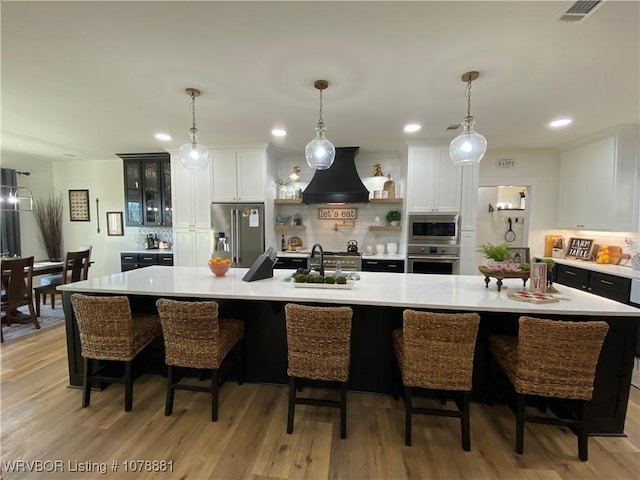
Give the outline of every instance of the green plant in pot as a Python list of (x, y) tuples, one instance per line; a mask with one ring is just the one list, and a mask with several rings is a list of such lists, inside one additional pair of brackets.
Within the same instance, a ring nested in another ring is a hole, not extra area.
[(37, 199), (34, 203), (33, 212), (37, 222), (45, 249), (50, 260), (60, 260), (62, 257), (62, 224), (63, 198), (62, 194), (55, 196), (51, 193), (48, 198), (42, 199)]
[(493, 245), (489, 243), (481, 245), (478, 251), (482, 252), (485, 258), (493, 260), (497, 262), (501, 262), (511, 257), (511, 253), (506, 243), (498, 245)]
[(390, 225), (394, 226), (398, 224), (400, 222), (401, 218), (401, 212), (398, 210), (390, 210), (386, 215), (386, 220)]

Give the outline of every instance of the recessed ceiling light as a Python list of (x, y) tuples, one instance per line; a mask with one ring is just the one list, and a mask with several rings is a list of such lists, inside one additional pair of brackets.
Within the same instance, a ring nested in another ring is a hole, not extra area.
[(404, 132), (409, 133), (417, 132), (417, 131), (421, 130), (421, 125), (416, 123), (411, 123), (404, 126)]
[(571, 124), (572, 124), (573, 120), (571, 118), (565, 117), (561, 117), (563, 118), (558, 118), (554, 120), (549, 123), (549, 126), (553, 128), (558, 128), (565, 127)]
[(164, 141), (168, 141), (172, 139), (173, 138), (169, 135), (165, 133), (156, 133), (155, 136), (156, 139)]
[(279, 137), (283, 137), (286, 136), (287, 133), (285, 129), (279, 128), (273, 128), (271, 132), (273, 136)]

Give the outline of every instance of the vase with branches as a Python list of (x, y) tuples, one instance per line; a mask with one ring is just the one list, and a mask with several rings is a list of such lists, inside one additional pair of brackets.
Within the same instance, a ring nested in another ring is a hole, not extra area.
[(62, 258), (61, 252), (62, 244), (62, 225), (63, 203), (63, 198), (62, 194), (58, 195), (51, 194), (46, 198), (37, 199), (34, 203), (33, 211), (40, 230), (41, 236), (45, 249), (50, 260), (58, 260)]

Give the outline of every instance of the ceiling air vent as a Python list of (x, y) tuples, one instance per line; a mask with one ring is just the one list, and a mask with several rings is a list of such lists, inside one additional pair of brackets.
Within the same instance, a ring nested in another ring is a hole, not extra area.
[(448, 130), (456, 130), (462, 125), (460, 124), (451, 124), (445, 129)]
[(565, 23), (574, 23), (582, 21), (600, 7), (603, 2), (602, 0), (592, 1), (585, 1), (579, 0), (571, 5), (558, 16), (558, 21)]

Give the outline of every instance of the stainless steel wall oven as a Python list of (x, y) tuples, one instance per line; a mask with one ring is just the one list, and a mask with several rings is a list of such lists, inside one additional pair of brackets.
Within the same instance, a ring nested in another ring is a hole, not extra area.
[(409, 224), (407, 255), (408, 260), (407, 273), (458, 275), (460, 271), (460, 250), (458, 229), (459, 225), (459, 215), (454, 213), (444, 214), (424, 214), (408, 214)]

